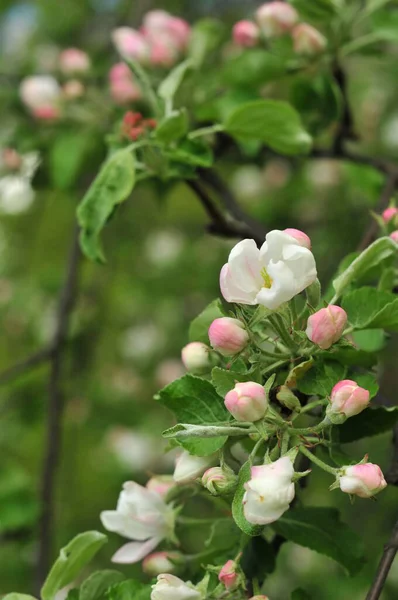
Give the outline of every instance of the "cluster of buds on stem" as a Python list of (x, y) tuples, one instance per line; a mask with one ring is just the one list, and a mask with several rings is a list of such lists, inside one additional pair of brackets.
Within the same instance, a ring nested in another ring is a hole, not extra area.
[(129, 111), (124, 115), (121, 129), (122, 135), (130, 140), (135, 141), (144, 136), (150, 131), (156, 128), (157, 123), (155, 119), (150, 118), (148, 119), (144, 119), (141, 113)]

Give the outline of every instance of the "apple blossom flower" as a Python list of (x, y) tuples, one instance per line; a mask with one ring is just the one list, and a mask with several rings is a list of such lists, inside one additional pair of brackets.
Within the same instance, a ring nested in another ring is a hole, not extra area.
[(35, 193), (32, 187), (31, 181), (40, 163), (39, 154), (36, 152), (30, 152), (24, 155), (20, 155), (15, 152), (3, 152), (0, 169), (12, 170), (12, 172), (0, 178), (0, 211), (6, 214), (18, 214), (28, 209), (34, 200)]
[(143, 34), (129, 27), (121, 27), (114, 30), (111, 35), (114, 45), (121, 56), (125, 58), (135, 60), (141, 63), (148, 62), (150, 51), (149, 45)]
[(149, 555), (143, 560), (142, 565), (143, 572), (152, 577), (154, 577), (167, 571), (167, 573), (176, 573), (181, 565), (185, 562), (183, 555), (178, 552), (163, 551), (161, 552), (156, 552)]
[(398, 244), (398, 230), (396, 230), (392, 232), (389, 237), (395, 242)]
[(220, 571), (218, 577), (219, 581), (224, 585), (227, 590), (232, 591), (236, 589), (239, 585), (240, 576), (237, 570), (237, 563), (233, 560), (228, 560), (223, 566)]
[(109, 73), (110, 90), (112, 97), (116, 103), (123, 105), (137, 100), (142, 97), (142, 93), (138, 83), (136, 82), (132, 73), (128, 66), (124, 63), (116, 63), (111, 69)]
[(385, 223), (387, 223), (393, 219), (398, 213), (398, 208), (396, 207), (390, 207), (386, 209), (385, 209), (382, 214), (382, 218)]
[(138, 562), (155, 549), (162, 540), (172, 536), (175, 518), (173, 509), (165, 503), (160, 495), (134, 482), (126, 482), (119, 497), (116, 510), (102, 512), (100, 516), (103, 526), (109, 531), (114, 532), (133, 541), (126, 544), (120, 548), (112, 558), (113, 562), (121, 564), (130, 564)]
[(211, 370), (212, 364), (210, 357), (210, 353), (211, 349), (206, 345), (200, 342), (191, 342), (182, 349), (181, 356), (183, 364), (188, 371), (199, 374)]
[(290, 5), (281, 1), (274, 1), (260, 6), (256, 13), (256, 19), (265, 37), (270, 38), (278, 37), (289, 32), (298, 21), (298, 12)]
[(231, 390), (226, 394), (224, 402), (227, 409), (233, 416), (238, 421), (246, 422), (247, 421), (253, 422), (263, 418), (267, 410), (269, 402), (264, 388), (261, 384), (254, 382), (243, 382), (236, 384), (233, 390)]
[(257, 25), (251, 21), (245, 20), (241, 20), (234, 25), (233, 30), (233, 39), (235, 43), (239, 46), (244, 47), (252, 47), (256, 45), (259, 39), (260, 32)]
[(33, 76), (23, 79), (20, 85), (19, 93), (22, 101), (32, 114), (37, 118), (43, 120), (52, 120), (58, 118), (60, 114), (59, 104), (62, 92), (58, 83), (54, 77), (45, 75), (41, 76)]
[(157, 475), (150, 478), (146, 484), (146, 488), (151, 491), (156, 493), (162, 497), (166, 497), (170, 489), (174, 487), (175, 483), (172, 476), (166, 475)]
[(205, 471), (202, 477), (202, 485), (213, 495), (220, 495), (231, 492), (236, 488), (237, 478), (233, 470), (226, 466), (222, 467), (211, 467)]
[(157, 579), (157, 583), (152, 586), (151, 600), (202, 600), (202, 594), (194, 588), (194, 587), (190, 582), (186, 582), (171, 574), (167, 573), (158, 575)]
[(342, 335), (347, 322), (347, 313), (341, 307), (334, 305), (329, 305), (328, 307), (321, 309), (309, 317), (307, 322), (306, 335), (311, 341), (322, 349), (327, 349), (340, 339)]
[(190, 25), (183, 19), (174, 16), (163, 10), (155, 10), (147, 12), (144, 18), (142, 30), (146, 38), (151, 42), (161, 39), (165, 43), (166, 41), (178, 52), (185, 50), (188, 44), (191, 32)]
[(295, 489), (292, 480), (294, 473), (293, 464), (289, 457), (285, 456), (273, 463), (261, 466), (254, 466), (251, 470), (251, 479), (245, 485), (246, 491), (243, 498), (244, 512), (245, 517), (251, 524), (265, 525), (273, 522), (280, 518), (284, 512), (286, 512), (295, 495)]
[(155, 66), (171, 67), (178, 59), (178, 54), (176, 48), (170, 43), (169, 39), (164, 37), (160, 37), (159, 39), (154, 39), (151, 44), (150, 49), (150, 63)]
[(294, 51), (298, 54), (310, 56), (316, 55), (324, 51), (327, 45), (327, 40), (319, 31), (310, 25), (305, 23), (300, 23), (294, 27), (292, 34)]
[(356, 415), (363, 411), (368, 406), (370, 399), (370, 395), (369, 391), (359, 386), (355, 381), (349, 380), (342, 380), (333, 387), (330, 399), (330, 403), (327, 409), (327, 414), (330, 418), (334, 415), (343, 415), (348, 418)]
[(188, 451), (184, 451), (176, 458), (175, 468), (173, 476), (174, 481), (179, 484), (184, 484), (193, 482), (204, 473), (206, 469), (210, 467), (215, 461), (215, 455), (202, 457), (191, 455)]
[(233, 356), (244, 349), (247, 345), (249, 341), (249, 336), (242, 322), (237, 319), (228, 317), (223, 317), (214, 320), (210, 326), (208, 332), (210, 343), (214, 350), (225, 356)]
[(59, 59), (60, 68), (63, 73), (68, 75), (71, 74), (82, 73), (86, 73), (90, 69), (91, 63), (90, 59), (87, 53), (77, 48), (69, 48), (61, 52)]
[(295, 239), (299, 245), (311, 250), (311, 241), (308, 235), (303, 232), (300, 230), (292, 228), (288, 228), (284, 230), (284, 234), (285, 233), (289, 235)]
[(314, 256), (307, 248), (302, 247), (295, 238), (283, 231), (273, 230), (267, 234), (264, 244), (259, 250), (253, 240), (247, 239), (240, 242), (231, 250), (228, 261), (223, 267), (220, 274), (220, 285), (222, 294), (227, 301), (253, 305), (260, 304), (269, 309), (274, 310), (298, 294), (315, 281), (317, 274)]
[(350, 466), (342, 467), (342, 474), (338, 480), (341, 491), (358, 496), (362, 498), (370, 498), (377, 494), (387, 486), (383, 473), (378, 465), (369, 463)]

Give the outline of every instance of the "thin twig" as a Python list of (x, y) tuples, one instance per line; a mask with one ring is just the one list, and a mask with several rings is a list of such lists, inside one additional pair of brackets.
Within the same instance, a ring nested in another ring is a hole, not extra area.
[(50, 359), (53, 350), (51, 346), (43, 349), (32, 355), (20, 362), (4, 370), (0, 375), (0, 385), (7, 383), (10, 380), (25, 372), (26, 372), (43, 363)]
[(378, 569), (370, 590), (365, 600), (378, 600), (380, 597), (382, 592), (395, 557), (398, 551), (398, 520), (394, 527), (390, 538), (384, 548), (383, 554), (379, 564)]
[(42, 477), (40, 530), (38, 557), (36, 577), (37, 581), (37, 589), (39, 590), (47, 574), (50, 561), (53, 524), (55, 481), (61, 441), (61, 428), (63, 409), (63, 397), (60, 383), (62, 372), (62, 362), (69, 325), (70, 315), (74, 304), (76, 293), (78, 269), (80, 255), (78, 226), (75, 226), (71, 250), (67, 262), (65, 281), (60, 295), (54, 339), (50, 365), (50, 376), (48, 390), (48, 411), (47, 436)]

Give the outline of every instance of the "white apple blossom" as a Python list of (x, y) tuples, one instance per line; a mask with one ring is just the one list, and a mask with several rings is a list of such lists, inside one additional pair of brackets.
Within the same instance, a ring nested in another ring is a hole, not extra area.
[(158, 575), (156, 584), (152, 586), (151, 600), (199, 600), (202, 598), (202, 594), (192, 586), (190, 582), (186, 582), (175, 576), (167, 573)]
[(265, 525), (273, 522), (280, 518), (284, 512), (286, 512), (295, 495), (295, 488), (292, 480), (294, 473), (293, 464), (289, 457), (285, 456), (270, 464), (266, 465), (252, 467), (251, 472), (251, 479), (245, 485), (246, 492), (243, 498), (244, 510), (244, 516), (251, 524)]
[[(34, 200), (35, 194), (31, 184), (31, 180), (40, 162), (38, 152), (31, 152), (24, 155), (19, 155), (20, 163), (18, 171), (6, 175), (0, 178), (0, 211), (6, 214), (18, 214), (28, 209)], [(0, 166), (0, 171), (6, 167), (1, 161)]]
[(187, 451), (183, 451), (177, 459), (173, 476), (175, 482), (181, 484), (189, 483), (194, 481), (199, 477), (211, 466), (215, 463), (216, 457), (215, 455), (205, 457), (201, 457), (192, 455)]
[(173, 532), (175, 518), (173, 509), (165, 503), (161, 495), (134, 482), (126, 482), (119, 497), (116, 510), (110, 511), (103, 511), (100, 516), (103, 526), (109, 531), (114, 532), (134, 541), (128, 543), (121, 547), (112, 558), (113, 563), (130, 564), (138, 562), (154, 550), (162, 540), (171, 536)]
[(60, 100), (61, 94), (61, 89), (55, 78), (49, 75), (41, 75), (39, 76), (31, 76), (22, 80), (20, 87), (20, 96), (24, 104), (31, 110), (42, 108), (44, 106), (53, 106)]
[(275, 310), (285, 302), (290, 300), (314, 282), (317, 276), (316, 266), (314, 256), (310, 250), (300, 245), (297, 240), (285, 232), (277, 230), (273, 230), (267, 234), (264, 244), (258, 249), (254, 240), (248, 239), (241, 241), (231, 250), (227, 264), (223, 266), (220, 276), (220, 285), (223, 296), (229, 302), (253, 305), (260, 304), (271, 310)]

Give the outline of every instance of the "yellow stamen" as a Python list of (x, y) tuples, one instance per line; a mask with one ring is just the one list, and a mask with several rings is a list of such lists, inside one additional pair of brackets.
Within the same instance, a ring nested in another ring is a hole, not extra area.
[(273, 281), (271, 277), (269, 275), (264, 266), (261, 271), (261, 275), (264, 281), (264, 287), (268, 289), (270, 289), (272, 285)]

